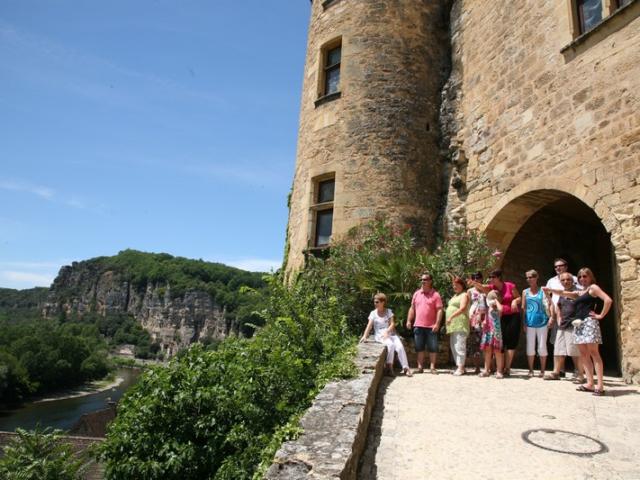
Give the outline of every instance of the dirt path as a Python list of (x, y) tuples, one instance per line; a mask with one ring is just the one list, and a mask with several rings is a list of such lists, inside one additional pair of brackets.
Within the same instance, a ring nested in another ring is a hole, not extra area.
[(525, 371), (517, 371), (510, 379), (480, 378), (472, 374), (458, 378), (442, 371), (439, 375), (424, 374), (383, 380), (372, 419), (366, 451), (361, 464), (359, 480), (467, 479), (640, 479), (640, 392), (636, 386), (625, 385), (620, 379), (609, 377), (605, 379), (606, 394), (603, 398), (576, 391), (576, 385), (567, 380), (551, 381), (526, 377)]

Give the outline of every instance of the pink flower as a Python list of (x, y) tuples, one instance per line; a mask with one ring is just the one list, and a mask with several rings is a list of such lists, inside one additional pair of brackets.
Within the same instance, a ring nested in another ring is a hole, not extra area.
[(497, 249), (491, 254), (492, 256), (497, 258), (501, 256), (503, 252), (501, 252), (501, 251)]

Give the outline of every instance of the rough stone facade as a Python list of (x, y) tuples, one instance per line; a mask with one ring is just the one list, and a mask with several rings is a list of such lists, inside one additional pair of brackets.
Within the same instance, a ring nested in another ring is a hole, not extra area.
[[(553, 257), (568, 256), (573, 270), (586, 265), (593, 268), (600, 284), (612, 295), (615, 307), (603, 322), (607, 366), (616, 368), (629, 380), (640, 380), (640, 0), (634, 0), (619, 8), (616, 0), (602, 0), (603, 20), (589, 32), (577, 35), (575, 0), (493, 2), (489, 0), (428, 1), (424, 0), (335, 0), (329, 3), (312, 1), (303, 91), (296, 170), (290, 206), (288, 271), (301, 267), (313, 236), (314, 178), (335, 171), (333, 238), (380, 212), (397, 222), (412, 224), (418, 239), (427, 244), (440, 232), (457, 223), (486, 232), (491, 243), (505, 253), (502, 265), (509, 278), (524, 287), (523, 271), (535, 267), (545, 279), (552, 275)], [(338, 37), (342, 43), (340, 98), (318, 103), (322, 47)]]

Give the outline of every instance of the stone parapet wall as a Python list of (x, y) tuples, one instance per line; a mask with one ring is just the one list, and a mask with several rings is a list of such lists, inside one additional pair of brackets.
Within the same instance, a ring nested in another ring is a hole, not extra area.
[(276, 454), (272, 465), (265, 476), (267, 480), (319, 479), (355, 479), (359, 460), (365, 446), (370, 418), (375, 402), (378, 386), (382, 377), (386, 353), (386, 348), (381, 344), (369, 341), (359, 345), (356, 361), (360, 374), (357, 378), (329, 383), (317, 396), (312, 405), (302, 418), (300, 424), (304, 431), (297, 440), (285, 442)]

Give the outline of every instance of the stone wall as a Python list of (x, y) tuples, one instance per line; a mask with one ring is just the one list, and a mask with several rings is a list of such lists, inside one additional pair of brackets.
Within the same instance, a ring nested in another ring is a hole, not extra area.
[[(595, 214), (610, 237), (614, 259), (612, 295), (617, 302), (617, 318), (622, 357), (621, 368), (627, 380), (640, 380), (640, 100), (640, 2), (636, 1), (607, 19), (593, 32), (573, 41), (570, 13), (567, 0), (494, 2), (490, 0), (456, 0), (451, 13), (452, 60), (453, 70), (445, 95), (445, 130), (450, 133), (455, 182), (451, 182), (448, 198), (448, 217), (451, 223), (462, 223), (486, 231), (492, 243), (508, 253), (512, 240), (531, 216), (548, 205), (579, 200)], [(583, 233), (584, 238), (596, 233), (588, 228)], [(571, 218), (572, 208), (565, 212)], [(594, 251), (593, 258), (603, 252)]]
[[(448, 74), (449, 62), (447, 29), (448, 1), (406, 0), (382, 1), (360, 0), (338, 0), (325, 9), (321, 0), (312, 2), (303, 85), (295, 177), (290, 201), (288, 270), (299, 268), (303, 263), (305, 250), (312, 245), (314, 214), (310, 207), (314, 202), (314, 178), (327, 173), (335, 174), (335, 195), (333, 217), (333, 238), (339, 237), (355, 225), (381, 214), (400, 224), (410, 225), (420, 242), (427, 243), (433, 239), (434, 226), (441, 207), (441, 157), (439, 149), (439, 92)], [(340, 98), (316, 104), (319, 94), (318, 86), (322, 75), (322, 47), (339, 37), (343, 41), (340, 77)]]
[(297, 440), (284, 443), (276, 454), (275, 458), (265, 477), (269, 480), (290, 480), (303, 478), (316, 480), (325, 479), (355, 479), (359, 460), (365, 446), (369, 422), (374, 405), (377, 391), (383, 372), (386, 350), (382, 344), (369, 341), (359, 345), (356, 363), (361, 373), (356, 379), (328, 383), (316, 397), (312, 405), (301, 420), (300, 424), (304, 431)]

